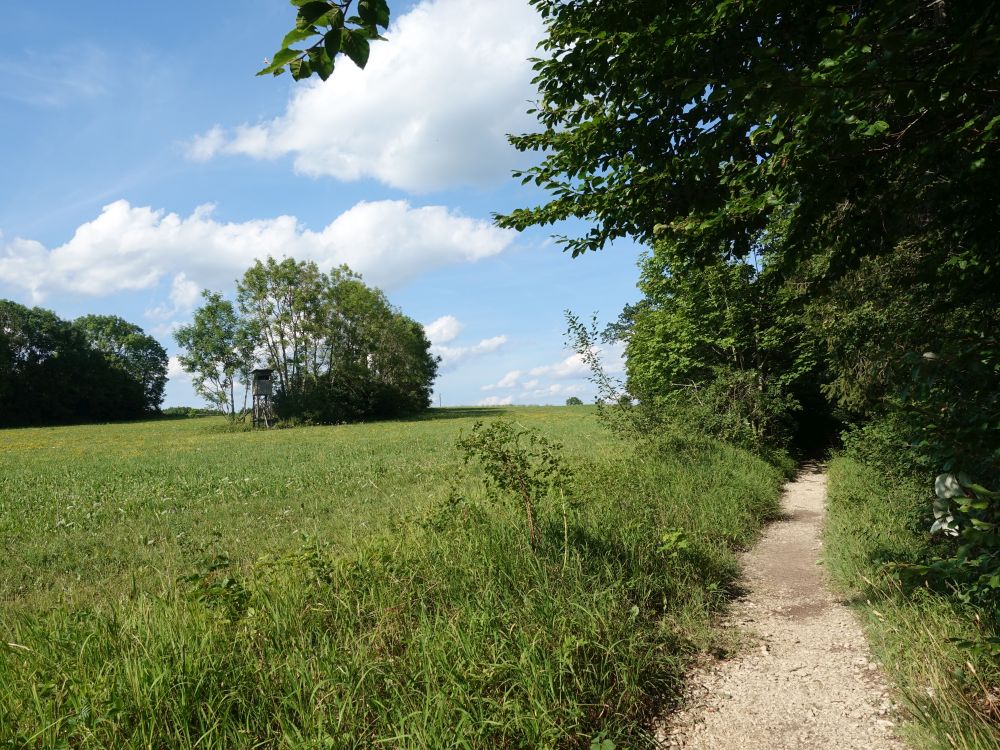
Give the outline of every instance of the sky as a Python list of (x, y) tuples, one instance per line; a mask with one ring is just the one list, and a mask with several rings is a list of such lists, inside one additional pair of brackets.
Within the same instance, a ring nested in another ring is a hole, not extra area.
[[(583, 233), (584, 223), (516, 232), (495, 227), (491, 215), (544, 202), (546, 194), (511, 177), (511, 172), (532, 162), (507, 144), (506, 134), (533, 131), (531, 65), (543, 27), (526, 0), (433, 0), (390, 2), (393, 14), (386, 41), (375, 44), (364, 72), (343, 58), (328, 82), (254, 76), (294, 22), (294, 8), (276, 0), (177, 1), (169, 3), (1, 3), (0, 13), (0, 297), (50, 309), (68, 320), (87, 313), (119, 315), (157, 337), (172, 357), (164, 407), (202, 403), (177, 363), (172, 331), (190, 320), (205, 288), (233, 297), (235, 281), (257, 257), (312, 259), (324, 270), (345, 262), (425, 328), (441, 363), (434, 405), (549, 404), (594, 397), (580, 358), (566, 348), (564, 310), (612, 321), (627, 303), (636, 301), (640, 248), (627, 241), (573, 260), (550, 235)], [(609, 369), (620, 370), (620, 351), (606, 351)]]

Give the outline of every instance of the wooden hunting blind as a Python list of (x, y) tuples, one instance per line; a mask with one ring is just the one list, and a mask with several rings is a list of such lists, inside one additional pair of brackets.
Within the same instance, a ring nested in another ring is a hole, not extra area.
[(253, 405), (253, 416), (252, 423), (254, 427), (263, 426), (269, 428), (274, 421), (274, 417), (271, 400), (273, 395), (273, 369), (260, 368), (250, 371)]

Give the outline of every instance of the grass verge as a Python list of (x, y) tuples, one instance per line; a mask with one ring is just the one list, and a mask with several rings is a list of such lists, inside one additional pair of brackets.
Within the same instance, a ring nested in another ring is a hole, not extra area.
[[(152, 575), (137, 584), (88, 590), (87, 596), (45, 601), (47, 606), (13, 606), (0, 616), (0, 746), (11, 748), (368, 748), (526, 748), (589, 747), (597, 737), (624, 748), (649, 745), (648, 722), (675, 695), (692, 654), (714, 643), (710, 622), (738, 572), (735, 551), (750, 545), (764, 521), (775, 512), (782, 474), (762, 461), (709, 440), (675, 437), (655, 451), (642, 454), (590, 431), (578, 446), (564, 452), (573, 480), (574, 509), (567, 520), (557, 502), (537, 508), (541, 541), (531, 550), (517, 508), (489, 501), (474, 467), (452, 481), (455, 491), (411, 502), (401, 490), (390, 505), (416, 517), (348, 547), (317, 534), (294, 549), (284, 542), (251, 563), (219, 553), (164, 586)], [(303, 433), (305, 442), (336, 441), (339, 428)], [(225, 436), (230, 452), (260, 436)], [(455, 422), (436, 424), (454, 442)], [(558, 416), (539, 424), (558, 431)], [(145, 459), (163, 469), (153, 450)], [(207, 488), (221, 480), (200, 476)]]
[(959, 647), (957, 640), (975, 641), (998, 634), (997, 612), (986, 612), (922, 588), (904, 590), (898, 580), (887, 572), (886, 563), (918, 561), (934, 544), (926, 530), (930, 527), (930, 491), (914, 480), (894, 479), (849, 457), (839, 457), (830, 462), (825, 552), (827, 564), (836, 581), (855, 594), (869, 641), (913, 717), (904, 730), (915, 747), (972, 750), (994, 750), (1000, 746), (1000, 664), (987, 655)]

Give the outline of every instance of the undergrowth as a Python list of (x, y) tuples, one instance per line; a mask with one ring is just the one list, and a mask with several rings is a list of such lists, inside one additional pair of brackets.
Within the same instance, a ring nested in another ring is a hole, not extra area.
[(913, 720), (906, 729), (916, 747), (973, 750), (994, 750), (1000, 746), (1000, 662), (983, 645), (1000, 635), (997, 612), (964, 603), (950, 592), (912, 584), (909, 578), (896, 574), (902, 567), (919, 564), (940, 554), (938, 547), (948, 542), (931, 538), (933, 488), (906, 477), (905, 472), (875, 468), (845, 456), (832, 460), (829, 471), (828, 516), (826, 526), (826, 563), (838, 583), (855, 593), (871, 644), (897, 688)]
[(618, 747), (650, 746), (649, 720), (674, 697), (692, 654), (713, 644), (710, 616), (722, 605), (738, 571), (734, 552), (750, 544), (763, 522), (776, 512), (780, 473), (762, 461), (711, 440), (675, 435), (639, 452), (609, 441), (558, 473), (559, 483), (536, 484), (528, 517), (523, 502), (494, 503), (473, 461), (468, 480), (396, 533), (373, 537), (349, 554), (315, 540), (297, 550), (263, 557), (251, 565), (235, 565), (222, 553), (205, 560), (164, 592), (137, 589), (119, 598), (0, 614), (0, 748), (368, 748), (589, 748), (593, 740)]

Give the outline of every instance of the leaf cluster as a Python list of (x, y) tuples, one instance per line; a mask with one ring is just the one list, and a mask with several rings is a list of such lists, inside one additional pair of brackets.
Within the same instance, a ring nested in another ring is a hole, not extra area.
[[(257, 74), (278, 76), (288, 70), (295, 80), (307, 79), (315, 74), (325, 81), (333, 72), (338, 55), (344, 54), (362, 70), (366, 65), (370, 54), (370, 41), (384, 39), (379, 32), (389, 26), (390, 10), (386, 0), (358, 0), (356, 7), (353, 0), (291, 0), (291, 5), (297, 9), (295, 27), (284, 36), (279, 49)], [(292, 47), (305, 41), (305, 46)]]

